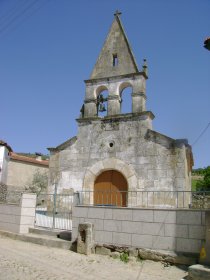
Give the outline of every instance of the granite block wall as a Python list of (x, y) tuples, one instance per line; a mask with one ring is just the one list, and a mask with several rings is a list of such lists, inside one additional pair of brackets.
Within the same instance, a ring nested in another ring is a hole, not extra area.
[(73, 227), (72, 232), (73, 240), (77, 239), (78, 231), (78, 224), (86, 222), (94, 224), (95, 236), (95, 243), (100, 244), (110, 244), (120, 246), (124, 246), (140, 248), (145, 248), (161, 250), (166, 250), (189, 253), (199, 253), (201, 248), (201, 243), (205, 238), (205, 232), (206, 228), (205, 221), (205, 212), (198, 210), (193, 210), (189, 209), (185, 210), (173, 209), (146, 209), (124, 208), (98, 207), (76, 206), (73, 210)]

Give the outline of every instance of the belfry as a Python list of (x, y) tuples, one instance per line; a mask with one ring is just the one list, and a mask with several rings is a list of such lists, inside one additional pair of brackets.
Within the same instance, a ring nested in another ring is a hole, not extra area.
[(98, 115), (99, 108), (104, 99), (101, 94), (102, 91), (107, 90), (108, 92), (108, 109), (107, 116), (112, 116), (121, 114), (121, 100), (122, 102), (121, 94), (124, 88), (131, 86), (133, 90), (132, 97), (132, 113), (140, 113), (146, 111), (145, 106), (146, 95), (145, 94), (145, 82), (147, 78), (147, 71), (146, 60), (142, 71), (139, 71), (133, 54), (119, 17), (119, 13), (116, 13), (111, 29), (107, 37), (104, 45), (89, 80), (85, 81), (86, 85), (86, 92), (84, 108), (84, 117), (94, 117)]
[[(117, 11), (107, 37), (89, 79), (85, 80), (86, 92), (80, 116), (77, 120), (78, 124), (78, 134), (55, 148), (49, 148), (51, 154), (50, 159), (50, 183), (49, 188), (53, 188), (54, 181), (58, 183), (58, 191), (61, 193), (68, 190), (92, 192), (92, 203), (99, 205), (108, 205), (129, 206), (137, 191), (186, 191), (191, 190), (191, 170), (193, 163), (192, 151), (186, 139), (180, 139), (176, 140), (152, 130), (153, 113), (146, 110), (146, 95), (147, 63), (145, 58), (141, 71), (138, 67), (120, 19), (120, 13)], [(122, 93), (128, 87), (132, 89), (131, 98), (131, 111), (126, 114), (121, 111), (123, 102)], [(114, 197), (109, 196), (105, 204), (96, 194), (99, 192), (110, 192), (121, 193)], [(129, 191), (132, 195), (126, 195)]]

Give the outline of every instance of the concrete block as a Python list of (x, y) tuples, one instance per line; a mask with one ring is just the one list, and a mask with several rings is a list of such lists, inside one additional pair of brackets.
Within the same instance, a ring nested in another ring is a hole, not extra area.
[(116, 220), (126, 220), (131, 221), (132, 219), (132, 210), (128, 209), (124, 208), (126, 209), (113, 209), (113, 219)]
[(36, 206), (36, 199), (22, 199), (22, 203), (21, 206), (24, 207), (31, 208), (35, 208)]
[(95, 207), (88, 207), (90, 208), (86, 208), (88, 209), (88, 213), (87, 217), (90, 218), (104, 219), (104, 216), (105, 208)]
[(79, 219), (79, 223), (84, 223), (86, 218), (82, 218), (84, 217), (80, 218)]
[(32, 225), (20, 225), (19, 228), (19, 233), (23, 234), (27, 234), (29, 231), (29, 227), (32, 227)]
[(188, 230), (188, 226), (186, 225), (167, 224), (165, 224), (165, 233), (164, 235), (169, 237), (173, 237), (188, 238), (189, 236)]
[(0, 221), (4, 223), (8, 223), (19, 224), (20, 222), (20, 218), (21, 216), (13, 214), (14, 215), (9, 214), (11, 215), (4, 214), (0, 214)]
[(17, 224), (2, 222), (0, 220), (0, 230), (5, 231), (16, 233), (19, 233), (19, 224)]
[(104, 219), (112, 219), (113, 215), (113, 210), (111, 209), (105, 208), (104, 211)]
[(25, 216), (29, 216), (34, 217), (35, 215), (35, 208), (22, 208), (21, 211), (21, 215)]
[(179, 252), (198, 253), (200, 253), (201, 245), (201, 240), (193, 239), (177, 238), (176, 241), (176, 251)]
[(111, 244), (112, 242), (112, 232), (101, 231), (97, 231), (96, 229), (95, 234), (95, 242), (99, 244)]
[(94, 229), (97, 230), (103, 230), (104, 228), (104, 220), (100, 219), (90, 219), (86, 218), (85, 221), (85, 222), (90, 223), (94, 225)]
[(113, 244), (119, 245), (122, 246), (131, 246), (131, 234), (125, 233), (119, 233), (113, 232)]
[(201, 211), (193, 211), (187, 210), (185, 211), (177, 211), (177, 224), (200, 225), (201, 225), (202, 221), (201, 220)]
[(142, 222), (138, 222), (126, 221), (122, 221), (122, 232), (127, 233), (142, 234)]
[(153, 212), (155, 211), (151, 210), (145, 210), (139, 209), (135, 209), (131, 211), (133, 211), (133, 221), (138, 221), (149, 222), (153, 222)]
[(78, 228), (79, 222), (80, 224), (79, 218), (75, 217), (73, 217), (72, 222), (72, 227), (74, 228)]
[(143, 248), (152, 248), (152, 246), (153, 240), (152, 235), (144, 235), (132, 234), (132, 247)]
[(162, 210), (154, 210), (154, 222), (166, 223), (170, 223), (171, 224), (176, 223), (176, 211)]
[(142, 234), (146, 234), (155, 235), (164, 236), (164, 224), (162, 223), (150, 223), (142, 222)]
[(120, 232), (122, 231), (122, 223), (121, 221), (109, 220), (104, 220), (104, 231)]
[(74, 208), (73, 206), (73, 214), (72, 212), (73, 217), (87, 217), (88, 208), (84, 207), (75, 206)]
[(200, 239), (205, 239), (205, 227), (203, 226), (197, 226), (189, 225), (189, 238)]
[(20, 219), (20, 224), (23, 225), (28, 225), (29, 226), (34, 225), (35, 219), (35, 215), (34, 217), (28, 216), (21, 216)]
[(175, 250), (176, 245), (176, 241), (175, 237), (171, 237), (157, 236), (153, 236), (153, 243), (152, 248), (154, 249), (167, 250), (171, 251), (169, 250)]
[(2, 205), (0, 203), (0, 213), (8, 214), (8, 215), (12, 214), (11, 215), (15, 214), (16, 215), (20, 215), (21, 211), (21, 207), (20, 206), (12, 205), (4, 205), (6, 204)]

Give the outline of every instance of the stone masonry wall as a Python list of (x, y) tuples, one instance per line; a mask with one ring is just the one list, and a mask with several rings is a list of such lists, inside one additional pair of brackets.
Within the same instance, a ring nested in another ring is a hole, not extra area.
[(176, 209), (170, 210), (143, 209), (100, 207), (94, 207), (78, 206), (73, 208), (73, 226), (72, 233), (73, 241), (78, 237), (78, 224), (86, 222), (94, 224), (95, 244), (110, 244), (118, 246), (125, 246), (139, 248), (144, 248), (160, 250), (167, 250), (179, 252), (194, 253), (199, 253), (201, 248), (201, 243), (204, 238), (205, 240), (205, 212), (197, 210), (180, 210)]
[[(190, 174), (187, 169), (186, 158), (186, 144), (182, 141), (177, 141), (165, 136), (151, 130), (151, 118), (146, 114), (140, 114), (135, 117), (128, 114), (117, 118), (108, 119), (79, 120), (79, 130), (76, 141), (63, 149), (57, 149), (51, 153), (50, 162), (50, 179), (57, 172), (59, 179), (59, 189), (71, 188), (77, 191), (81, 190), (86, 187), (84, 184), (84, 179), (92, 166), (102, 166), (101, 161), (108, 159), (116, 159), (122, 161), (128, 168), (131, 167), (134, 171), (136, 180), (135, 184), (129, 185), (129, 188), (133, 190), (159, 191), (190, 190), (190, 182), (189, 178)], [(95, 175), (99, 175), (102, 171), (110, 169), (108, 164), (106, 168), (102, 169)], [(49, 184), (54, 184), (52, 179)], [(129, 179), (123, 174), (127, 180)]]

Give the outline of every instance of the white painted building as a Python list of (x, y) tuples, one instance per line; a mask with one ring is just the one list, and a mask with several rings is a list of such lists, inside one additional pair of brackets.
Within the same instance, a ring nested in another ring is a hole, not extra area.
[(12, 151), (11, 147), (5, 142), (1, 140), (0, 141), (0, 184), (6, 184), (7, 181), (8, 167), (9, 158), (10, 154)]

